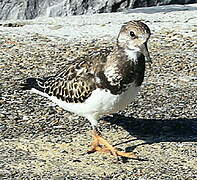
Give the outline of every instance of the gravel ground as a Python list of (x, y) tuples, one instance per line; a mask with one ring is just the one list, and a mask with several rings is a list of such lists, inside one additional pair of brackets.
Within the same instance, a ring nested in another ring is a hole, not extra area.
[(103, 135), (115, 146), (127, 151), (132, 151), (139, 155), (142, 160), (123, 159), (99, 153), (87, 154), (91, 140), (90, 131), (90, 124), (84, 119), (61, 109), (42, 97), (21, 91), (20, 84), (26, 76), (45, 76), (52, 75), (74, 57), (86, 55), (93, 50), (98, 50), (102, 48), (109, 48), (114, 45), (114, 41), (110, 41), (111, 35), (104, 38), (89, 38), (71, 39), (54, 37), (40, 33), (32, 33), (20, 34), (20, 27), (0, 27), (0, 65), (1, 69), (0, 86), (0, 179), (126, 179), (186, 179), (190, 180), (197, 179), (197, 122), (196, 118), (197, 112), (197, 45), (197, 27), (193, 21), (187, 26), (180, 26), (180, 22), (166, 28), (156, 29), (153, 20), (147, 22), (152, 28), (152, 36), (150, 40), (150, 50), (153, 61), (152, 65), (147, 67), (145, 81), (140, 94), (124, 111), (101, 118), (100, 125)]

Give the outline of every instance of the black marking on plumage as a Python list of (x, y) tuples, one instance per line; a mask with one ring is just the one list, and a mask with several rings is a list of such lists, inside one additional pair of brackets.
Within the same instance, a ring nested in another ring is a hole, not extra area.
[(144, 79), (145, 67), (145, 58), (143, 54), (141, 53), (137, 53), (137, 57), (138, 61), (136, 63), (133, 67), (134, 67), (135, 77), (135, 82), (136, 86), (141, 86), (142, 83)]
[(22, 85), (21, 89), (24, 90), (30, 90), (35, 89), (41, 92), (44, 92), (46, 87), (45, 84), (46, 81), (52, 77), (51, 75), (50, 77), (44, 78), (28, 78), (26, 79), (24, 84), (20, 84)]

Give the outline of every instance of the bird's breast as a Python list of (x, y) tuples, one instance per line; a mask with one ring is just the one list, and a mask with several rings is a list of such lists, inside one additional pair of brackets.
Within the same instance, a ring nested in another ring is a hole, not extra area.
[(140, 89), (141, 88), (134, 85), (136, 84), (132, 83), (126, 91), (121, 94), (116, 95), (112, 94), (109, 90), (105, 89), (102, 89), (98, 88), (94, 90), (93, 91), (91, 95), (85, 102), (81, 103), (70, 103), (62, 102), (56, 98), (55, 97), (51, 99), (53, 101), (63, 108), (64, 109), (72, 112), (85, 117), (90, 114), (101, 115), (103, 115), (113, 113), (123, 109), (128, 105), (137, 94)]

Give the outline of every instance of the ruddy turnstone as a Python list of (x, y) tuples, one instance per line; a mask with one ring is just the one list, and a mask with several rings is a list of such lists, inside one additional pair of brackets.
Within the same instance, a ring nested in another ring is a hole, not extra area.
[(137, 156), (131, 152), (124, 152), (118, 150), (107, 142), (101, 135), (97, 127), (99, 118), (104, 115), (116, 112), (125, 108), (137, 94), (144, 79), (145, 65), (145, 59), (150, 60), (149, 53), (147, 47), (147, 42), (150, 36), (150, 30), (148, 26), (140, 21), (130, 21), (122, 25), (118, 36), (116, 45), (111, 53), (105, 53), (97, 58), (92, 56), (88, 59), (79, 59), (69, 64), (61, 71), (56, 74), (56, 75), (44, 78), (28, 78), (23, 87), (24, 90), (30, 90), (35, 93), (39, 94), (51, 100), (64, 109), (71, 112), (75, 113), (88, 119), (92, 126), (93, 130), (93, 140), (90, 152), (100, 151), (105, 152), (109, 152), (116, 156), (121, 156), (133, 158), (137, 158)]

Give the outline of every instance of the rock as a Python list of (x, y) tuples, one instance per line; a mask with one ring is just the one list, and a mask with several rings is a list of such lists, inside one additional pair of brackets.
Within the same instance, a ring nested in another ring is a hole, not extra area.
[(152, 6), (158, 5), (173, 4), (180, 4), (197, 3), (197, 0), (140, 0), (129, 0), (131, 1), (123, 0), (102, 0), (104, 1), (96, 0), (90, 0), (92, 1), (84, 0), (33, 0), (21, 1), (15, 0), (9, 1), (11, 0), (0, 0), (0, 7), (1, 10), (0, 15), (0, 20), (21, 19), (33, 19), (37, 17), (43, 16), (52, 17), (61, 16), (74, 15), (91, 14), (100, 13), (113, 12), (122, 11), (126, 8), (132, 8)]
[(184, 4), (197, 3), (197, 1), (195, 0), (133, 0), (132, 6), (133, 4), (132, 8), (144, 7), (157, 6), (163, 5), (178, 4)]

